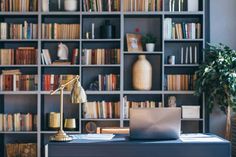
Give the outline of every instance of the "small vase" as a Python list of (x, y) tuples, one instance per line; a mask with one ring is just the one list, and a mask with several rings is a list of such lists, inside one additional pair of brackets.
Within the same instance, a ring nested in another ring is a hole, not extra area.
[(153, 52), (155, 48), (155, 44), (153, 43), (147, 43), (146, 46), (146, 50), (149, 52)]
[(132, 78), (133, 88), (136, 90), (151, 90), (152, 86), (152, 67), (148, 60), (146, 59), (145, 55), (139, 55), (138, 58), (138, 60), (134, 63), (132, 71)]
[(64, 0), (64, 7), (65, 11), (76, 11), (77, 9), (77, 2), (78, 4), (77, 0)]

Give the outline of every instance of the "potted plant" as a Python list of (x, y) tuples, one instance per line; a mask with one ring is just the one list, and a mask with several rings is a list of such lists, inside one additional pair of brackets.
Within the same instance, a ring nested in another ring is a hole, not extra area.
[(149, 52), (153, 52), (155, 48), (155, 44), (157, 39), (156, 40), (156, 36), (155, 38), (152, 34), (148, 34), (142, 37), (142, 41), (143, 45), (146, 45), (146, 50)]
[(203, 50), (206, 52), (206, 57), (205, 55), (206, 61), (202, 64), (201, 64), (199, 68), (196, 72), (197, 77), (196, 82), (196, 95), (200, 95), (204, 93), (206, 98), (206, 103), (210, 111), (214, 108), (212, 107), (217, 106), (225, 112), (227, 117), (226, 123), (226, 127), (225, 138), (230, 140), (231, 116), (231, 111), (236, 109), (236, 98), (235, 100), (236, 92), (236, 51), (227, 46), (222, 44), (214, 45), (209, 44), (207, 49)]

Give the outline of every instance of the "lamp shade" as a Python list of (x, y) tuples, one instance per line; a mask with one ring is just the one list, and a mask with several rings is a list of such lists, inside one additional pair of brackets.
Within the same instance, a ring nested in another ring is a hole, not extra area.
[(78, 79), (77, 79), (74, 84), (71, 92), (71, 102), (74, 103), (83, 103), (87, 102), (87, 97), (85, 92), (81, 85), (81, 84)]

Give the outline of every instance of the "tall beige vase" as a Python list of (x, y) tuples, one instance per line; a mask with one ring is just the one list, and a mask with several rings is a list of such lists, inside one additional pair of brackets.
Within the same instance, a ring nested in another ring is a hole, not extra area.
[(148, 60), (147, 60), (145, 55), (139, 55), (138, 58), (138, 60), (134, 63), (132, 71), (132, 78), (133, 88), (136, 90), (151, 90), (152, 86), (152, 67)]

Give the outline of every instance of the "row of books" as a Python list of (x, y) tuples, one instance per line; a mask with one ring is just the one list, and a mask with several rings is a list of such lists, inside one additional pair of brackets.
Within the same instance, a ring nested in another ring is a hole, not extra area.
[(95, 102), (88, 102), (84, 104), (83, 105), (83, 118), (90, 119), (107, 119), (116, 118), (120, 118), (120, 102), (107, 102), (103, 101), (101, 102), (97, 102), (93, 101)]
[(22, 12), (37, 11), (38, 5), (38, 0), (1, 0), (1, 11), (4, 12)]
[[(9, 157), (37, 157), (37, 143), (20, 143), (19, 142), (12, 144), (13, 143), (9, 143), (5, 145), (6, 149), (6, 156)], [(32, 138), (31, 141), (33, 141)]]
[(182, 22), (184, 23), (178, 23), (172, 22), (172, 18), (166, 18), (164, 21), (164, 30), (165, 39), (200, 39), (201, 37), (201, 24), (199, 23), (188, 23)]
[[(67, 82), (75, 77), (75, 75), (57, 75), (51, 74), (47, 74), (43, 76), (43, 85), (42, 87), (44, 91), (49, 91), (57, 89), (60, 85), (61, 84), (63, 84)], [(71, 91), (73, 86), (73, 84), (67, 86), (63, 89), (66, 91)]]
[(82, 58), (82, 64), (88, 65), (95, 64), (101, 65), (106, 64), (120, 64), (120, 49), (83, 49)]
[(11, 24), (4, 22), (0, 23), (1, 31), (1, 39), (37, 39), (38, 37), (38, 24), (29, 23), (26, 21), (25, 20), (23, 24)]
[(163, 0), (125, 0), (124, 2), (123, 0), (124, 6), (124, 11), (127, 12), (140, 12), (138, 11), (144, 12), (153, 11), (151, 12), (158, 11), (162, 11), (162, 6)]
[(99, 91), (112, 91), (119, 90), (120, 88), (120, 75), (113, 74), (103, 75), (99, 74), (98, 77)]
[[(55, 60), (57, 61), (52, 61), (52, 59), (50, 53), (48, 49), (42, 49), (41, 58), (42, 64), (45, 65), (52, 65), (50, 64), (59, 65), (70, 65), (70, 64), (74, 65), (79, 64), (79, 58), (80, 54), (79, 53), (79, 49), (77, 48), (73, 49), (72, 52), (71, 61), (67, 60), (65, 61)], [(71, 54), (70, 52), (69, 54)]]
[(129, 112), (130, 108), (150, 108), (163, 107), (161, 102), (150, 101), (140, 102), (128, 101), (126, 95), (123, 99), (124, 109), (123, 117), (124, 119), (128, 119), (130, 117), (130, 113)]
[(20, 47), (15, 50), (13, 49), (0, 49), (0, 64), (3, 65), (22, 65), (37, 64), (37, 49), (36, 49), (33, 47)]
[(20, 70), (16, 69), (18, 70), (2, 70), (2, 75), (0, 75), (0, 90), (3, 91), (33, 91), (37, 90), (38, 84), (38, 75), (29, 75), (21, 74)]
[(22, 114), (22, 113), (4, 114), (0, 113), (0, 131), (30, 131), (37, 130), (37, 116), (32, 114), (33, 113)]
[(196, 75), (174, 75), (170, 74), (166, 76), (166, 90), (171, 91), (181, 91), (194, 90), (195, 83), (196, 77)]
[(106, 11), (110, 12), (115, 11), (120, 11), (120, 0), (84, 0), (83, 3), (83, 10), (89, 12), (99, 12)]
[(65, 24), (51, 23), (49, 24), (42, 24), (42, 39), (79, 39), (80, 37), (80, 24)]

